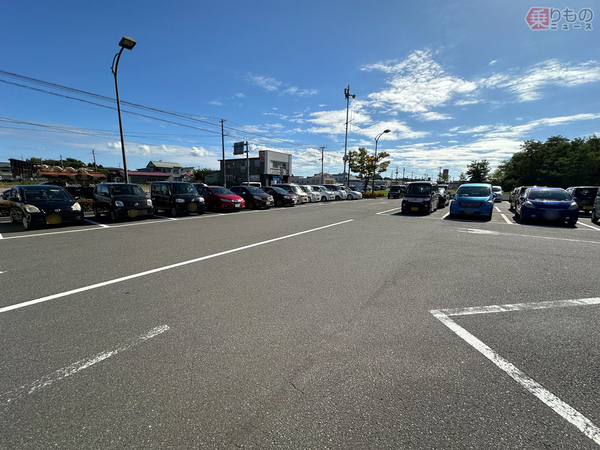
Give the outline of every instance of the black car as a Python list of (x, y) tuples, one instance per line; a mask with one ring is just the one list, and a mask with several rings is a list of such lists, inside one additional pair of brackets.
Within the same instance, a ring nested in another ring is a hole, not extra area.
[(19, 185), (13, 187), (10, 192), (8, 200), (13, 202), (10, 207), (10, 218), (13, 223), (21, 222), (24, 228), (27, 229), (43, 225), (55, 225), (63, 223), (81, 223), (85, 220), (81, 206), (70, 193), (60, 186), (48, 185)]
[(102, 183), (95, 186), (93, 193), (93, 207), (94, 215), (97, 219), (103, 214), (108, 214), (112, 221), (116, 221), (121, 218), (152, 217), (154, 212), (152, 201), (138, 184), (122, 183)]
[(438, 209), (439, 195), (437, 182), (425, 181), (414, 182), (409, 183), (405, 191), (401, 209), (402, 213), (413, 212), (424, 212), (428, 214)]
[(446, 188), (440, 187), (438, 186), (438, 191), (439, 195), (438, 206), (439, 208), (443, 208), (451, 201), (449, 193)]
[(391, 186), (388, 192), (388, 199), (399, 199), (404, 192), (407, 186), (403, 185), (394, 185), (392, 186)]
[(266, 208), (271, 208), (274, 204), (274, 199), (272, 195), (268, 194), (261, 189), (253, 186), (236, 186), (229, 189), (236, 194), (245, 199), (245, 207), (248, 209), (257, 208), (255, 209)]
[(594, 202), (599, 190), (599, 186), (574, 186), (566, 189), (567, 192), (571, 195), (578, 206), (580, 211), (587, 214), (591, 213), (593, 208)]
[(283, 189), (278, 187), (266, 186), (261, 189), (274, 197), (275, 206), (279, 207), (286, 206), (293, 206), (297, 203), (299, 203), (299, 199), (297, 195), (290, 193)]
[(191, 183), (185, 182), (170, 181), (166, 182), (155, 182), (151, 184), (151, 198), (155, 211), (162, 210), (168, 212), (173, 218), (180, 214), (187, 214), (192, 213), (203, 214), (205, 211), (205, 203), (204, 198), (200, 195), (195, 187)]

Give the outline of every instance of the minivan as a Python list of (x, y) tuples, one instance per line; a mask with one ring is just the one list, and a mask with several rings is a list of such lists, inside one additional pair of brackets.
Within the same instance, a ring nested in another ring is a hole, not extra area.
[(155, 211), (162, 210), (168, 212), (173, 218), (180, 214), (187, 214), (192, 213), (203, 214), (205, 211), (205, 202), (203, 198), (192, 184), (187, 182), (168, 181), (155, 182), (151, 184), (151, 197)]
[(438, 186), (436, 182), (432, 181), (417, 181), (408, 184), (404, 193), (401, 209), (402, 213), (415, 212), (422, 212), (429, 214), (437, 210), (438, 206), (439, 198)]

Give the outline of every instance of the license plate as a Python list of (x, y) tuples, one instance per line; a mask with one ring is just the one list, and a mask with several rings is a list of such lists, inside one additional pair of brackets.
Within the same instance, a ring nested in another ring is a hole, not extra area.
[(241, 204), (237, 203), (235, 204), (234, 205), (235, 208), (240, 208), (241, 206)]
[(59, 215), (55, 214), (51, 214), (46, 217), (46, 223), (50, 225), (54, 225), (59, 224), (62, 222), (62, 217)]
[(586, 210), (591, 210), (592, 208), (592, 206), (584, 206), (583, 209)]
[(266, 205), (271, 205), (271, 203), (272, 202), (268, 201), (267, 200)]
[(418, 211), (419, 209), (419, 207), (411, 207), (411, 211)]

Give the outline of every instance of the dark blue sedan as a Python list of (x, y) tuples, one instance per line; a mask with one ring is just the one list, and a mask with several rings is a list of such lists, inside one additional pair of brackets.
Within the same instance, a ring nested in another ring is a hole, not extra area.
[(544, 220), (556, 222), (566, 222), (573, 227), (577, 223), (579, 215), (579, 207), (570, 194), (561, 188), (545, 188), (529, 188), (525, 193), (521, 200), (517, 203), (516, 214), (520, 221), (524, 222), (528, 220)]

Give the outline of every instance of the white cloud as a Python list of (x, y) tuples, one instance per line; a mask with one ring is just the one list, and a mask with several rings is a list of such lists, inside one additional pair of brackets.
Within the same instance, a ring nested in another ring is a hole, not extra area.
[(361, 69), (368, 71), (377, 70), (382, 71), (390, 75), (386, 83), (392, 87), (379, 92), (369, 94), (368, 98), (375, 107), (381, 107), (390, 106), (395, 109), (407, 112), (418, 113), (426, 112), (435, 107), (443, 106), (454, 97), (471, 93), (477, 89), (477, 84), (446, 73), (438, 63), (433, 60), (431, 51), (414, 51), (407, 59), (398, 63), (393, 61), (368, 65)]
[(416, 115), (417, 118), (422, 121), (431, 121), (448, 120), (453, 119), (453, 117), (447, 114), (445, 114), (434, 112), (424, 112), (426, 113), (421, 113)]
[(479, 81), (483, 87), (494, 88), (502, 88), (507, 89), (517, 95), (518, 101), (523, 102), (537, 100), (542, 97), (541, 91), (549, 86), (570, 87), (600, 81), (600, 65), (594, 61), (574, 65), (570, 63), (564, 63), (557, 60), (548, 60), (533, 66), (522, 75), (502, 74), (497, 74)]
[(248, 80), (257, 85), (265, 91), (270, 92), (278, 93), (281, 95), (289, 95), (299, 97), (305, 97), (315, 95), (318, 91), (314, 89), (302, 89), (282, 82), (274, 78), (261, 75), (248, 74)]

